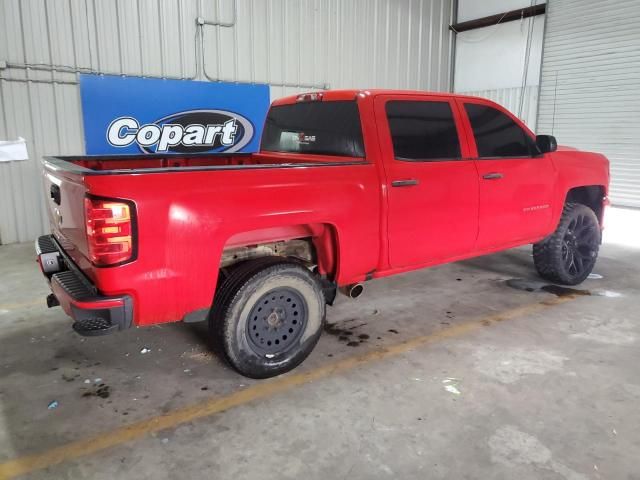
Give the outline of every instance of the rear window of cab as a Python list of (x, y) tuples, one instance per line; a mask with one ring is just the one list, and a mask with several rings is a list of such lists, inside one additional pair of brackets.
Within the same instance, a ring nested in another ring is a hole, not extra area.
[(363, 158), (365, 155), (359, 111), (355, 101), (310, 101), (271, 107), (267, 116), (262, 137), (261, 151), (327, 155)]

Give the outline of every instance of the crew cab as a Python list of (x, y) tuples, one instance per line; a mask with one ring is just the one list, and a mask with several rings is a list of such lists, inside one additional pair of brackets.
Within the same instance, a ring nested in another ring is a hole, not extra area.
[(470, 96), (416, 91), (342, 90), (302, 94), (276, 100), (268, 111), (259, 152), (253, 154), (44, 157), (43, 174), (52, 234), (37, 239), (36, 248), (41, 269), (50, 282), (49, 306), (61, 305), (80, 335), (95, 335), (167, 322), (208, 320), (213, 338), (220, 342), (227, 360), (243, 374), (258, 379), (283, 373), (303, 361), (319, 339), (327, 307), (339, 290), (354, 298), (362, 293), (364, 281), (533, 243), (534, 263), (540, 275), (554, 282), (572, 285), (583, 281), (596, 263), (609, 180), (608, 160), (602, 155), (557, 146), (553, 136), (533, 134), (517, 117), (491, 101)]

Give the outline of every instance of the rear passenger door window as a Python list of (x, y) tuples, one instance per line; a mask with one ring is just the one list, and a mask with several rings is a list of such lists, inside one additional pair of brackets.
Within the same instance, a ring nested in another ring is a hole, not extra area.
[(403, 161), (439, 161), (461, 159), (460, 143), (450, 103), (441, 101), (388, 101), (386, 105), (386, 114), (389, 125), (395, 159)]
[(465, 102), (464, 107), (468, 116), (474, 135), (479, 158), (500, 158), (531, 157), (537, 155), (538, 151), (532, 138), (510, 117), (497, 109), (484, 105)]

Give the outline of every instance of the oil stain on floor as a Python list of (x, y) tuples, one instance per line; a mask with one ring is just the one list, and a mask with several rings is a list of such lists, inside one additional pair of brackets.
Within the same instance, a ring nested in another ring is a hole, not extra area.
[(592, 290), (575, 288), (554, 284), (549, 284), (541, 281), (518, 278), (514, 278), (505, 281), (504, 283), (508, 286), (515, 289), (528, 292), (546, 292), (560, 297), (579, 296), (591, 296), (618, 297), (622, 295), (620, 293), (606, 290)]
[(337, 337), (340, 342), (346, 342), (346, 345), (350, 347), (357, 347), (369, 340), (370, 336), (365, 333), (356, 334), (355, 330), (367, 324), (366, 323), (362, 323), (352, 326), (347, 325), (357, 319), (353, 319), (338, 323), (330, 324), (326, 324), (324, 329), (326, 333)]

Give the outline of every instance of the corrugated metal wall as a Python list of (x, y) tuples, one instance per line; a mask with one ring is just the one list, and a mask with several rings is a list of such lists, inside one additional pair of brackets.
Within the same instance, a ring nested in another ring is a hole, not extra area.
[[(450, 87), (452, 36), (447, 27), (452, 22), (453, 0), (169, 0), (1, 0), (0, 5), (0, 139), (27, 138), (30, 161), (0, 163), (0, 243), (30, 240), (47, 231), (39, 174), (39, 160), (42, 155), (84, 153), (77, 73), (82, 72), (169, 78), (270, 83), (273, 98), (305, 90), (327, 88), (405, 88), (449, 91)], [(210, 23), (234, 24), (232, 26), (196, 25), (198, 16)]]
[(611, 162), (611, 199), (614, 204), (640, 207), (640, 0), (554, 0), (548, 3), (546, 32), (544, 46), (538, 125), (538, 131), (555, 134), (559, 143), (606, 154)]
[(532, 131), (536, 132), (536, 126), (539, 85), (531, 85), (524, 88), (524, 98), (522, 98), (522, 110), (520, 113), (520, 103), (523, 89), (519, 87), (488, 90), (480, 90), (467, 92), (463, 92), (464, 94), (477, 96), (490, 99), (503, 106), (521, 119)]

